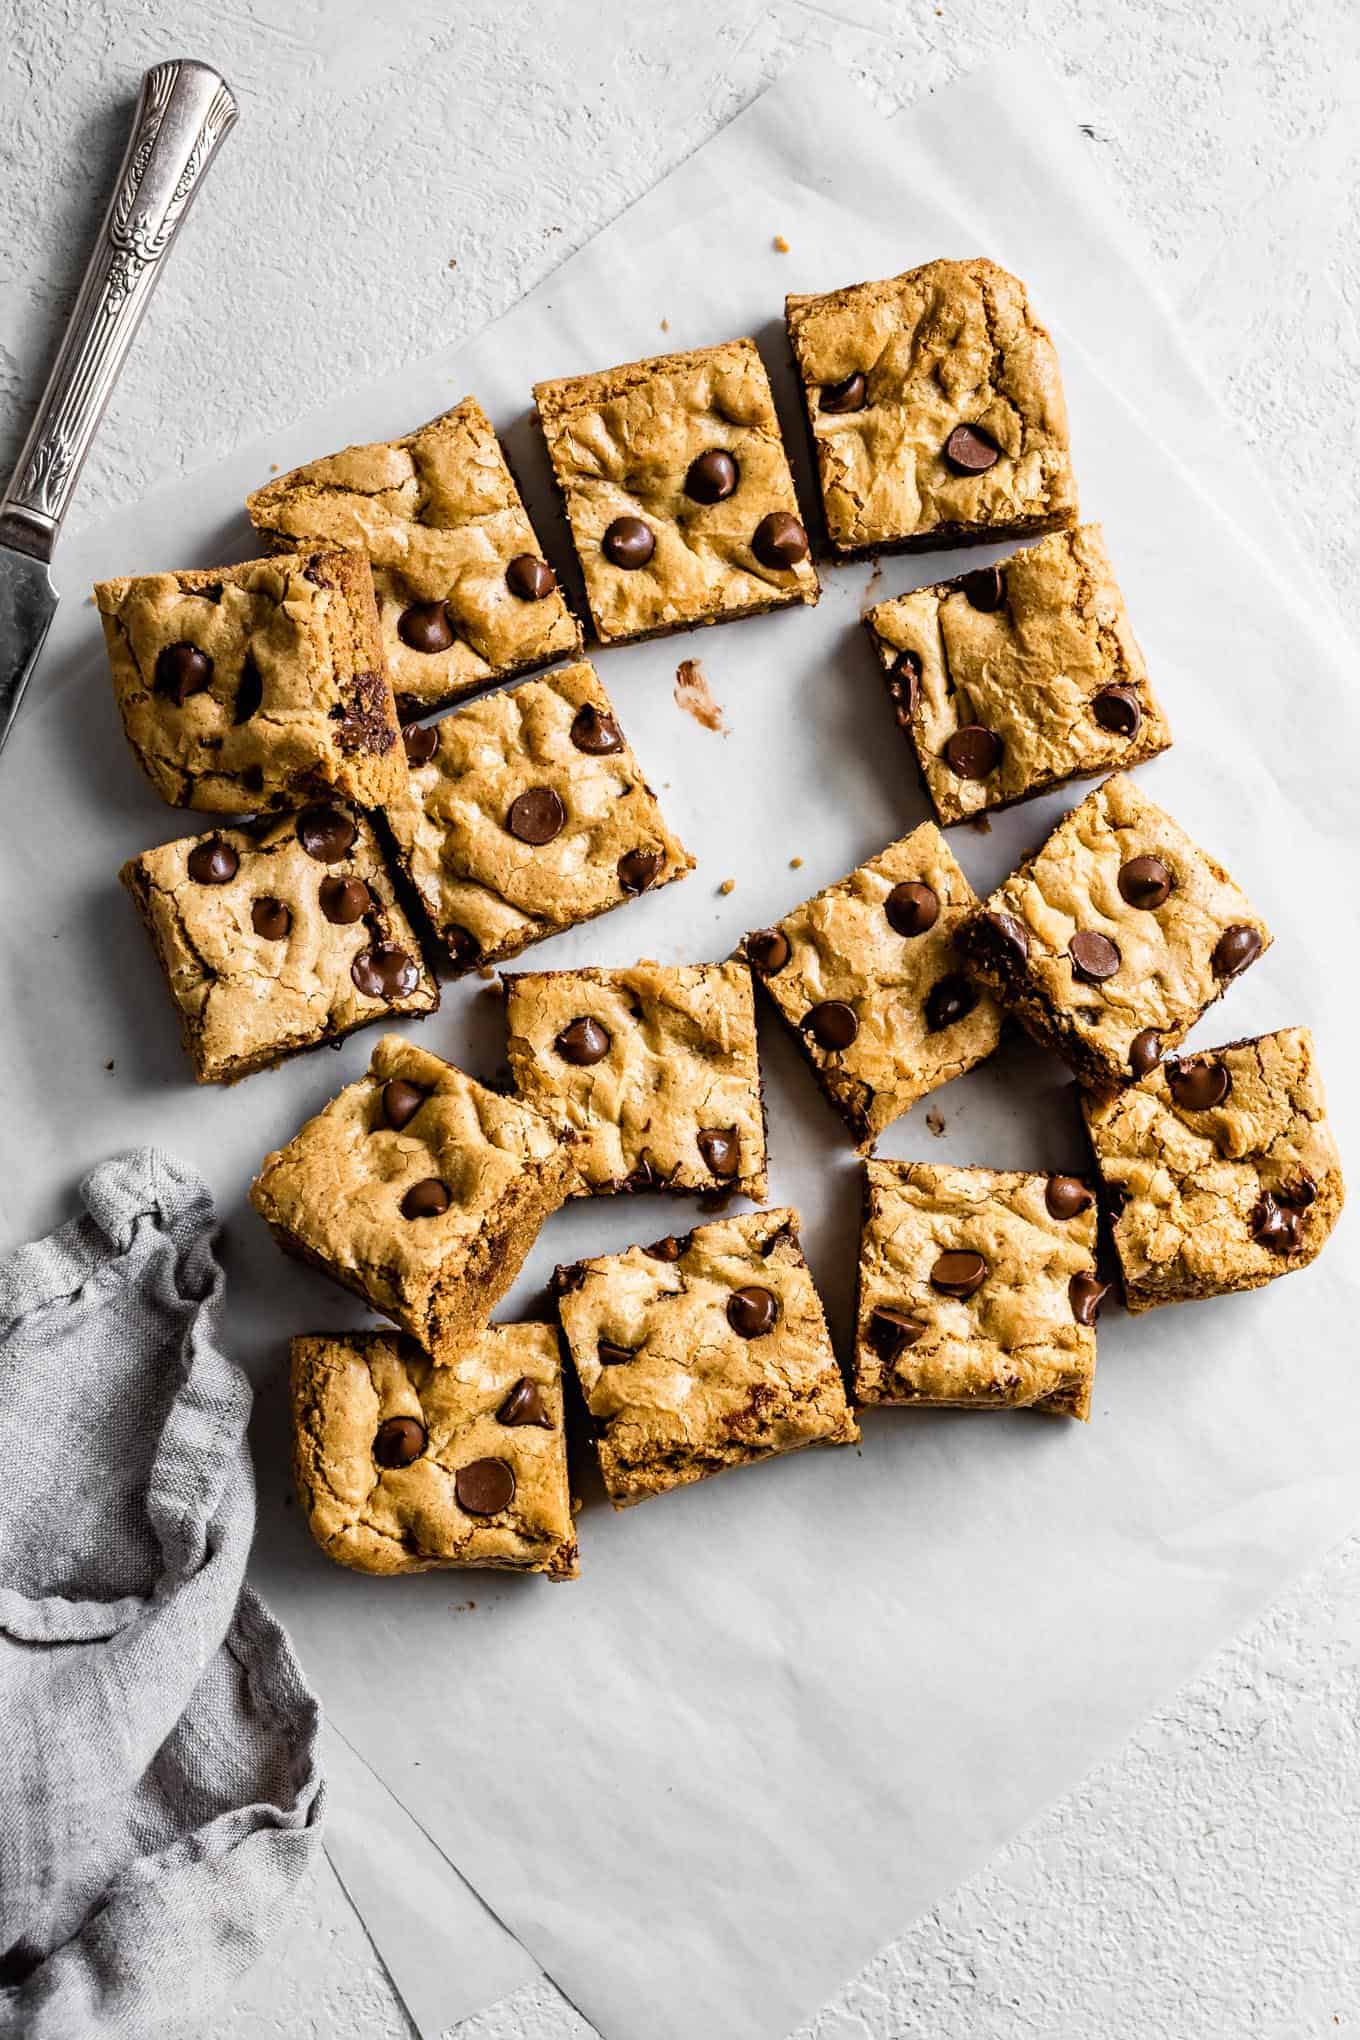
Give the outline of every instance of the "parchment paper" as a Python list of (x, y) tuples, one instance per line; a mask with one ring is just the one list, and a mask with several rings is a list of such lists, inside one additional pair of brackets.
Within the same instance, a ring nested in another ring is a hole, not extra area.
[[(1317, 1268), (1258, 1296), (1103, 1323), (1095, 1419), (1089, 1431), (1019, 1418), (875, 1416), (862, 1449), (757, 1468), (615, 1517), (588, 1493), (582, 1582), (361, 1582), (326, 1565), (284, 1503), (283, 1332), (356, 1317), (339, 1292), (277, 1260), (239, 1201), (257, 1157), (367, 1061), (364, 1038), (222, 1094), (193, 1092), (140, 931), (110, 882), (118, 858), (178, 827), (135, 782), (109, 702), (92, 615), (70, 604), (5, 761), (0, 891), (12, 962), (3, 1093), (4, 1227), (16, 1235), (49, 1222), (83, 1162), (153, 1130), (207, 1173), (233, 1222), (230, 1258), (242, 1350), (263, 1386), (259, 1457), (265, 1490), (257, 1579), (286, 1619), (340, 1729), (587, 2015), (609, 2036), (778, 2036), (808, 2012), (896, 1927), (947, 1890), (1115, 1740), (1350, 1520), (1360, 1412), (1353, 1376), (1354, 1261), (1345, 1224)], [(895, 143), (840, 80), (793, 75), (472, 347), (344, 402), (70, 547), (64, 580), (245, 552), (249, 539), (230, 507), (267, 470), (357, 437), (401, 429), (473, 387), (504, 426), (540, 511), (548, 499), (523, 404), (532, 378), (754, 329), (775, 364), (782, 291), (826, 287), (969, 245), (954, 220), (900, 180)], [(1234, 870), (1277, 931), (1277, 946), (1198, 1033), (1203, 1043), (1302, 1019), (1316, 1029), (1343, 1145), (1356, 1119), (1346, 1000), (1353, 994), (1355, 816), (1347, 770), (1357, 735), (1344, 654), (1324, 612), (1293, 607), (1061, 334), (1085, 515), (1101, 517), (1178, 742), (1142, 782)], [(702, 860), (692, 880), (542, 949), (545, 964), (712, 955), (914, 824), (924, 810), (856, 625), (869, 569), (832, 570), (820, 609), (602, 656), (601, 671), (675, 822)], [(1079, 1155), (1069, 1085), (1058, 1065), (1018, 1045), (934, 1100), (948, 1127), (933, 1140), (920, 1108), (882, 1142), (887, 1153), (1054, 1167)], [(767, 1030), (774, 1199), (802, 1205), (808, 1251), (842, 1333), (852, 1286), (857, 1197), (852, 1157), (792, 1048)], [(529, 1306), (553, 1261), (670, 1229), (686, 1210), (652, 1201), (576, 1209), (552, 1222), (504, 1314)], [(975, 884), (990, 884), (1069, 802), (1059, 796), (954, 838)], [(463, 987), (422, 1033), (428, 1044), (489, 1072), (500, 1055), (493, 1003)], [(698, 729), (670, 701), (674, 663), (698, 654), (732, 727), (725, 739)], [(888, 562), (872, 593), (886, 595), (951, 569), (941, 558)]]

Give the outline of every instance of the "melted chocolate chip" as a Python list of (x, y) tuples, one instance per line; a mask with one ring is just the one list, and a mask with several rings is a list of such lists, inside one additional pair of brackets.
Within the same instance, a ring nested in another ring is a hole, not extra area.
[(241, 726), (257, 713), (262, 703), (263, 695), (263, 679), (253, 654), (247, 650), (239, 678), (233, 714), (234, 726)]
[(891, 927), (901, 936), (911, 938), (928, 932), (937, 922), (939, 911), (939, 898), (933, 888), (924, 883), (907, 881), (895, 885), (884, 902), (884, 911)]
[(554, 789), (544, 786), (534, 786), (519, 794), (511, 804), (506, 817), (505, 827), (510, 834), (530, 846), (541, 847), (555, 839), (565, 825), (566, 811), (563, 801)]
[(588, 701), (577, 711), (570, 728), (570, 739), (575, 748), (588, 755), (601, 756), (620, 752), (623, 747), (622, 734), (613, 717)]
[(529, 1426), (547, 1429), (553, 1429), (552, 1419), (545, 1404), (538, 1384), (523, 1376), (511, 1390), (500, 1406), (497, 1415), (498, 1423), (507, 1427)]
[(454, 969), (461, 973), (475, 965), (481, 957), (481, 944), (472, 932), (459, 924), (449, 923), (440, 928), (441, 939)]
[(525, 602), (535, 602), (543, 600), (553, 592), (556, 586), (555, 575), (545, 560), (531, 553), (521, 553), (511, 559), (506, 569), (505, 578), (508, 589), (518, 599)]
[(1310, 1174), (1301, 1170), (1297, 1175), (1277, 1190), (1276, 1195), (1280, 1201), (1293, 1207), (1303, 1209), (1312, 1205), (1318, 1195), (1318, 1186)]
[(1069, 1284), (1069, 1299), (1074, 1319), (1078, 1324), (1088, 1327), (1094, 1324), (1103, 1301), (1109, 1292), (1110, 1285), (1087, 1272), (1080, 1272), (1071, 1278)]
[(788, 963), (791, 951), (787, 937), (777, 928), (756, 930), (747, 936), (745, 946), (748, 959), (764, 975), (775, 975)]
[(988, 946), (998, 954), (999, 960), (1013, 969), (1025, 965), (1029, 952), (1029, 939), (1027, 929), (1017, 918), (1003, 911), (987, 911), (982, 918), (982, 926), (989, 938)]
[(1140, 1031), (1131, 1042), (1128, 1054), (1128, 1065), (1134, 1077), (1140, 1079), (1148, 1074), (1160, 1061), (1162, 1050), (1161, 1038), (1155, 1030), (1148, 1028)]
[(903, 728), (907, 727), (918, 700), (922, 673), (922, 660), (916, 652), (904, 649), (898, 656), (891, 670), (889, 691), (896, 704), (897, 721)]
[(829, 414), (841, 414), (859, 411), (865, 406), (867, 394), (867, 379), (861, 371), (853, 371), (838, 381), (821, 386), (819, 394), (819, 410)]
[(693, 501), (706, 505), (712, 505), (730, 498), (738, 487), (739, 473), (737, 463), (730, 453), (722, 449), (709, 449), (696, 457), (689, 466), (684, 485), (685, 494)]
[(1151, 911), (1163, 904), (1172, 891), (1174, 882), (1170, 870), (1160, 858), (1152, 855), (1141, 855), (1125, 862), (1119, 870), (1117, 881), (1119, 893), (1126, 903), (1136, 908)]
[(285, 939), (291, 930), (292, 916), (290, 909), (276, 897), (264, 896), (253, 901), (251, 913), (252, 925), (255, 933), (265, 940), (276, 941)]
[(375, 1463), (386, 1469), (398, 1469), (409, 1465), (425, 1452), (427, 1441), (427, 1433), (424, 1425), (412, 1416), (397, 1416), (383, 1420), (373, 1440), (372, 1453)]
[(630, 894), (639, 894), (647, 890), (660, 874), (665, 862), (664, 851), (637, 848), (624, 854), (617, 862), (617, 874), (623, 890)]
[(725, 1129), (702, 1129), (696, 1136), (698, 1148), (708, 1169), (717, 1179), (730, 1179), (738, 1176), (740, 1163), (740, 1144), (736, 1126)]
[(210, 685), (215, 665), (211, 657), (189, 642), (178, 641), (162, 648), (157, 657), (155, 668), (155, 690), (180, 707), (193, 695), (204, 690)]
[(601, 544), (604, 555), (611, 563), (624, 570), (636, 570), (646, 565), (651, 559), (655, 550), (655, 537), (650, 527), (639, 517), (628, 515), (614, 519), (606, 529)]
[(457, 1469), (454, 1483), (455, 1495), (459, 1506), (465, 1513), (478, 1516), (491, 1516), (508, 1509), (515, 1497), (516, 1481), (513, 1469), (507, 1461), (498, 1458), (486, 1457), (471, 1462)]
[(1000, 457), (1000, 449), (993, 439), (979, 427), (961, 423), (951, 431), (942, 450), (945, 461), (956, 473), (964, 475), (980, 474), (991, 468)]
[(1070, 1220), (1090, 1208), (1094, 1202), (1094, 1193), (1080, 1178), (1072, 1175), (1059, 1174), (1050, 1177), (1045, 1192), (1046, 1207), (1051, 1216), (1061, 1221)]
[(1093, 715), (1099, 726), (1111, 733), (1130, 739), (1137, 735), (1142, 723), (1142, 710), (1136, 691), (1131, 687), (1121, 684), (1107, 686), (1094, 696), (1091, 705)]
[(1241, 972), (1259, 955), (1262, 945), (1260, 934), (1255, 928), (1238, 924), (1230, 927), (1222, 934), (1212, 954), (1211, 965), (1214, 975), (1219, 978), (1230, 978)]
[(943, 757), (956, 776), (969, 781), (982, 781), (1000, 765), (1004, 749), (1002, 739), (984, 725), (964, 725), (951, 734), (944, 746)]
[(808, 557), (809, 544), (806, 532), (800, 521), (788, 511), (774, 511), (767, 514), (758, 524), (751, 540), (752, 552), (759, 563), (773, 571), (791, 570)]
[(662, 1238), (644, 1248), (644, 1252), (654, 1259), (669, 1263), (678, 1262), (687, 1250), (690, 1242), (689, 1236), (672, 1236)]
[(296, 833), (305, 852), (318, 861), (329, 864), (341, 861), (350, 851), (356, 839), (357, 829), (353, 820), (339, 809), (326, 805), (315, 805), (305, 808), (297, 818)]
[(433, 726), (411, 725), (403, 730), (403, 741), (409, 764), (415, 768), (427, 763), (435, 756), (439, 741), (439, 730)]
[(932, 1269), (930, 1279), (932, 1286), (941, 1293), (958, 1298), (969, 1298), (981, 1287), (988, 1274), (988, 1264), (981, 1254), (972, 1250), (950, 1250), (940, 1255)]
[(937, 981), (931, 988), (924, 1003), (924, 1014), (928, 1031), (933, 1033), (942, 1031), (965, 1017), (975, 1009), (980, 995), (976, 986), (962, 974), (950, 973)]
[(1191, 1063), (1172, 1063), (1167, 1066), (1167, 1083), (1173, 1099), (1182, 1109), (1190, 1111), (1209, 1110), (1223, 1103), (1231, 1091), (1231, 1076), (1225, 1065), (1210, 1061), (1198, 1061)]
[(846, 1001), (830, 1000), (814, 1005), (806, 1015), (802, 1024), (822, 1047), (830, 1051), (844, 1050), (853, 1043), (859, 1033), (859, 1020), (853, 1008)]
[(1098, 931), (1079, 930), (1069, 939), (1068, 950), (1074, 973), (1085, 982), (1100, 983), (1112, 978), (1119, 970), (1122, 960), (1120, 951), (1113, 941)]
[(228, 883), (236, 874), (239, 868), (239, 857), (236, 851), (223, 837), (214, 835), (201, 841), (187, 855), (186, 866), (189, 877), (199, 884), (216, 886)]
[(427, 1178), (418, 1181), (408, 1189), (402, 1199), (400, 1208), (404, 1218), (412, 1221), (441, 1215), (449, 1209), (452, 1202), (451, 1194), (447, 1186), (438, 1178)]
[(598, 1363), (602, 1366), (613, 1366), (625, 1364), (632, 1361), (635, 1356), (636, 1349), (606, 1340), (598, 1340), (596, 1350)]
[(406, 608), (398, 619), (397, 630), (402, 642), (415, 652), (426, 655), (434, 655), (446, 651), (454, 644), (456, 636), (445, 601), (415, 603)]
[(1253, 1209), (1250, 1219), (1250, 1230), (1257, 1243), (1272, 1252), (1283, 1255), (1294, 1251), (1298, 1245), (1298, 1216), (1296, 1211), (1283, 1209), (1270, 1193), (1264, 1193)]
[(774, 1294), (763, 1286), (751, 1285), (737, 1288), (730, 1294), (726, 1307), (726, 1316), (731, 1327), (740, 1337), (750, 1340), (768, 1334), (773, 1328), (778, 1318), (778, 1303)]
[(878, 1306), (872, 1312), (868, 1327), (868, 1339), (879, 1358), (889, 1365), (926, 1335), (927, 1327), (903, 1312), (886, 1306)]
[(360, 952), (351, 965), (351, 977), (358, 990), (368, 998), (390, 1000), (413, 994), (419, 982), (419, 967), (410, 953), (397, 944), (384, 942), (376, 944)]
[(323, 880), (319, 889), (319, 901), (323, 914), (328, 921), (337, 925), (350, 925), (360, 920), (373, 906), (373, 899), (366, 884), (355, 878), (329, 876)]
[(572, 1020), (556, 1037), (554, 1044), (557, 1053), (565, 1062), (578, 1067), (587, 1067), (597, 1064), (608, 1055), (612, 1037), (602, 1024), (592, 1017), (584, 1016)]
[(1005, 599), (1005, 581), (1001, 566), (994, 565), (965, 574), (958, 584), (970, 604), (977, 611), (991, 613), (1001, 609)]
[(398, 1078), (387, 1081), (382, 1092), (383, 1113), (389, 1128), (399, 1131), (406, 1127), (429, 1095), (423, 1088), (407, 1080)]

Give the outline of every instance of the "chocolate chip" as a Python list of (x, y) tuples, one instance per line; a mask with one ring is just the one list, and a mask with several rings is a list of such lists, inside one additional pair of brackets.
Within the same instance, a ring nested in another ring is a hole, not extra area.
[(896, 705), (896, 718), (900, 727), (907, 728), (919, 697), (923, 661), (915, 651), (905, 650), (899, 653), (890, 671), (889, 692)]
[(1189, 1064), (1173, 1063), (1167, 1065), (1167, 1082), (1173, 1100), (1184, 1110), (1193, 1111), (1209, 1110), (1221, 1104), (1231, 1092), (1231, 1075), (1224, 1064), (1216, 1062), (1197, 1061)]
[(436, 1177), (419, 1180), (409, 1188), (402, 1199), (400, 1209), (405, 1219), (414, 1220), (441, 1215), (449, 1209), (452, 1202), (451, 1194), (447, 1186)]
[(746, 953), (751, 963), (765, 975), (776, 975), (789, 961), (791, 947), (785, 934), (779, 928), (767, 928), (752, 932), (745, 940)]
[(455, 969), (461, 972), (466, 970), (478, 962), (482, 954), (480, 942), (469, 930), (458, 924), (450, 923), (443, 926), (440, 931), (441, 939)]
[(1302, 1170), (1275, 1193), (1281, 1201), (1295, 1208), (1308, 1208), (1317, 1198), (1317, 1184), (1309, 1173)]
[(961, 577), (959, 586), (973, 609), (985, 613), (995, 612), (1001, 608), (1005, 599), (1005, 583), (1001, 566), (995, 565), (973, 571)]
[(642, 1250), (650, 1257), (669, 1263), (678, 1262), (687, 1250), (690, 1242), (689, 1236), (666, 1236), (654, 1242)]
[(553, 1429), (552, 1419), (543, 1400), (539, 1385), (526, 1377), (521, 1377), (502, 1403), (497, 1413), (497, 1422), (506, 1427), (530, 1426), (547, 1429)]
[(868, 1340), (881, 1360), (889, 1364), (925, 1336), (928, 1328), (903, 1312), (886, 1306), (879, 1306), (872, 1311), (868, 1327)]
[(956, 776), (969, 781), (982, 781), (1000, 765), (1004, 748), (1001, 740), (994, 732), (982, 725), (965, 725), (950, 735), (944, 746), (943, 755), (947, 763)]
[(576, 748), (587, 755), (600, 756), (616, 753), (623, 749), (623, 740), (621, 732), (612, 716), (599, 708), (593, 703), (587, 702), (577, 711), (570, 728), (570, 740)]
[(1081, 1272), (1071, 1278), (1069, 1284), (1069, 1299), (1074, 1319), (1078, 1324), (1089, 1327), (1095, 1323), (1102, 1303), (1111, 1286), (1088, 1272)]
[(389, 1000), (409, 995), (415, 991), (419, 982), (419, 967), (410, 953), (397, 944), (384, 942), (374, 945), (360, 952), (351, 965), (351, 977), (358, 990), (368, 998)]
[(340, 810), (327, 805), (313, 805), (303, 810), (297, 819), (296, 833), (305, 852), (318, 861), (329, 864), (341, 861), (350, 851), (356, 839), (357, 829), (354, 821)]
[(712, 505), (730, 498), (738, 486), (739, 474), (737, 463), (730, 453), (722, 449), (709, 449), (695, 458), (688, 467), (684, 487), (685, 495), (699, 504)]
[(409, 648), (418, 653), (432, 655), (447, 651), (455, 641), (455, 632), (445, 603), (441, 600), (410, 605), (401, 614), (397, 627), (400, 638)]
[(1125, 862), (1119, 870), (1117, 881), (1119, 893), (1128, 905), (1145, 910), (1154, 910), (1166, 901), (1174, 885), (1171, 872), (1161, 859), (1152, 855), (1141, 855)]
[(602, 538), (602, 550), (606, 558), (621, 569), (634, 570), (645, 566), (652, 558), (655, 548), (655, 537), (650, 527), (639, 517), (628, 515), (614, 519), (607, 528)]
[(698, 1147), (705, 1163), (712, 1174), (719, 1179), (730, 1179), (738, 1176), (740, 1161), (740, 1145), (736, 1126), (725, 1129), (702, 1129), (696, 1136)]
[(612, 1036), (594, 1017), (577, 1017), (558, 1033), (554, 1043), (555, 1050), (562, 1059), (573, 1066), (586, 1067), (599, 1063), (609, 1052)]
[(951, 431), (942, 450), (945, 461), (956, 473), (967, 475), (982, 473), (991, 468), (1000, 457), (1000, 449), (993, 439), (979, 427), (961, 423)]
[(190, 642), (178, 641), (162, 648), (157, 657), (155, 669), (155, 690), (181, 707), (187, 699), (209, 686), (213, 675), (213, 659)]
[(1029, 942), (1027, 929), (1017, 918), (1001, 910), (987, 911), (981, 919), (990, 939), (990, 946), (1000, 954), (1000, 960), (1014, 969), (1023, 965), (1028, 960)]
[(1133, 1075), (1140, 1079), (1148, 1074), (1160, 1061), (1162, 1046), (1158, 1032), (1149, 1028), (1140, 1031), (1131, 1042), (1128, 1054), (1128, 1064)]
[(950, 972), (933, 985), (924, 1002), (924, 1013), (928, 1032), (939, 1032), (956, 1023), (974, 1010), (980, 996), (977, 988), (970, 980), (960, 974)]
[(429, 1095), (424, 1089), (407, 1080), (398, 1078), (387, 1081), (382, 1092), (383, 1111), (387, 1124), (391, 1129), (399, 1131), (406, 1127)]
[(387, 1418), (380, 1425), (373, 1441), (372, 1455), (378, 1465), (387, 1469), (401, 1468), (410, 1464), (424, 1453), (427, 1443), (427, 1434), (424, 1424), (408, 1415)]
[(458, 1504), (465, 1513), (478, 1516), (491, 1516), (506, 1510), (515, 1499), (516, 1479), (513, 1469), (507, 1461), (487, 1456), (460, 1467), (455, 1474), (454, 1488)]
[(822, 386), (819, 393), (819, 410), (830, 415), (855, 412), (864, 408), (867, 395), (867, 378), (861, 371), (853, 371), (840, 380)]
[(1255, 928), (1240, 924), (1229, 927), (1221, 936), (1213, 952), (1211, 964), (1214, 975), (1219, 978), (1230, 978), (1241, 972), (1259, 955), (1262, 946), (1260, 934)]
[(566, 811), (563, 801), (553, 788), (535, 785), (518, 795), (511, 804), (506, 817), (505, 827), (510, 834), (530, 846), (541, 847), (555, 839), (565, 825)]
[(637, 848), (624, 854), (618, 861), (616, 869), (620, 884), (625, 892), (636, 895), (646, 891), (654, 882), (662, 870), (665, 862), (664, 851)]
[(236, 874), (239, 867), (239, 854), (223, 837), (215, 835), (204, 839), (191, 850), (187, 858), (187, 874), (198, 883), (206, 885), (220, 885), (228, 883)]
[(439, 734), (437, 727), (425, 725), (410, 725), (403, 730), (403, 741), (408, 761), (411, 766), (417, 767), (429, 762), (438, 750)]
[(263, 696), (263, 679), (253, 654), (247, 650), (239, 678), (233, 714), (234, 726), (244, 725), (259, 710)]
[(940, 1255), (932, 1269), (930, 1278), (932, 1286), (941, 1293), (960, 1298), (966, 1298), (974, 1294), (982, 1285), (988, 1274), (988, 1264), (980, 1253), (970, 1250), (950, 1250)]
[(1045, 1200), (1048, 1211), (1056, 1220), (1067, 1221), (1090, 1208), (1094, 1201), (1094, 1193), (1078, 1176), (1058, 1174), (1050, 1177), (1045, 1191)]
[(1136, 691), (1127, 685), (1111, 685), (1099, 691), (1093, 698), (1091, 706), (1096, 721), (1103, 729), (1130, 739), (1138, 733), (1142, 719), (1142, 710)]
[(925, 883), (908, 881), (895, 885), (884, 902), (885, 915), (894, 931), (906, 938), (919, 936), (935, 926), (939, 911), (939, 899), (934, 889)]
[(617, 1193), (634, 1194), (648, 1192), (656, 1188), (658, 1184), (658, 1178), (649, 1161), (645, 1158), (625, 1176), (615, 1180), (613, 1187)]
[(1253, 1209), (1250, 1219), (1251, 1232), (1257, 1243), (1275, 1253), (1283, 1255), (1295, 1250), (1298, 1245), (1298, 1217), (1295, 1211), (1282, 1209), (1270, 1193), (1264, 1193)]
[(612, 1366), (626, 1364), (632, 1361), (635, 1356), (636, 1349), (606, 1340), (598, 1340), (596, 1349), (597, 1359), (601, 1366)]
[(543, 600), (555, 590), (556, 582), (552, 569), (542, 558), (530, 553), (522, 553), (513, 557), (506, 568), (505, 579), (510, 592), (521, 601), (532, 602)]
[(1097, 931), (1079, 929), (1069, 940), (1068, 951), (1075, 974), (1086, 982), (1101, 983), (1114, 976), (1120, 968), (1122, 957), (1117, 945), (1109, 938)]
[(806, 1015), (802, 1024), (822, 1047), (830, 1051), (844, 1050), (853, 1043), (859, 1033), (859, 1020), (853, 1008), (844, 1001), (830, 1000), (814, 1005)]
[(350, 925), (360, 920), (373, 907), (373, 899), (366, 884), (355, 878), (331, 876), (323, 880), (319, 890), (319, 902), (325, 918), (335, 925)]
[(272, 941), (283, 940), (289, 934), (292, 923), (292, 912), (281, 900), (271, 896), (262, 896), (253, 902), (251, 913), (254, 932), (264, 939)]
[(727, 1321), (738, 1335), (749, 1340), (768, 1334), (774, 1328), (778, 1315), (778, 1303), (774, 1294), (764, 1286), (753, 1285), (736, 1288), (729, 1296), (726, 1308)]
[(776, 571), (792, 569), (808, 557), (809, 544), (806, 532), (800, 521), (788, 511), (773, 511), (760, 520), (752, 537), (752, 551), (757, 561), (768, 569)]

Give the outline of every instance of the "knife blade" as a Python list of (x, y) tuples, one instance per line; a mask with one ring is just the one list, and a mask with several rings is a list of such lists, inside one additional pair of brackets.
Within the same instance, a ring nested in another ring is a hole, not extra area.
[(216, 69), (193, 60), (175, 58), (146, 72), (122, 163), (66, 332), (13, 474), (0, 501), (0, 750), (4, 746), (55, 614), (58, 598), (49, 570), (52, 551), (84, 460), (176, 233), (238, 111), (234, 96)]

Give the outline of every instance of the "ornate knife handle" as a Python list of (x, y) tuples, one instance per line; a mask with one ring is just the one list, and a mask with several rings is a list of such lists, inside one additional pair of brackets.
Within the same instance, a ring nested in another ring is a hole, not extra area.
[(154, 286), (163, 259), (221, 143), (237, 117), (237, 103), (218, 71), (194, 60), (171, 60), (151, 68), (143, 80), (136, 116), (113, 193), (55, 364), (9, 485), (0, 499), (0, 541), (47, 562), (88, 449)]

